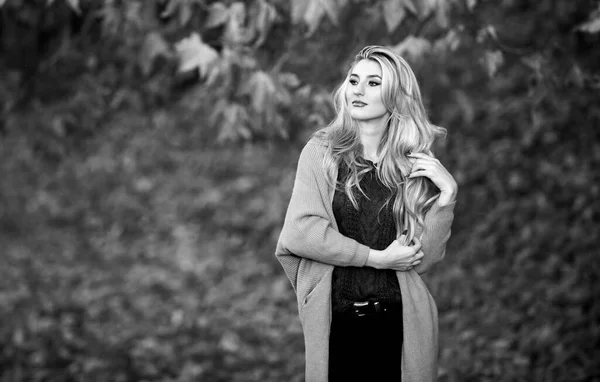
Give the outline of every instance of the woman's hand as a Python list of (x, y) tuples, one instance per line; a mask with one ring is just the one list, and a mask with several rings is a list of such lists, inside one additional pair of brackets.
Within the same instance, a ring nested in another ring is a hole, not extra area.
[(438, 188), (441, 194), (438, 200), (440, 206), (448, 205), (454, 202), (457, 194), (457, 184), (452, 176), (441, 163), (439, 160), (430, 155), (423, 153), (412, 153), (406, 155), (411, 159), (412, 165), (411, 171), (408, 177), (411, 178), (422, 176), (429, 178)]
[(368, 260), (366, 265), (372, 267), (379, 269), (390, 269), (398, 271), (408, 271), (420, 263), (424, 255), (421, 249), (421, 243), (416, 237), (414, 240), (414, 244), (408, 246), (400, 244), (400, 240), (404, 238), (401, 235), (401, 238), (393, 241), (386, 249), (381, 251), (375, 250), (370, 251)]

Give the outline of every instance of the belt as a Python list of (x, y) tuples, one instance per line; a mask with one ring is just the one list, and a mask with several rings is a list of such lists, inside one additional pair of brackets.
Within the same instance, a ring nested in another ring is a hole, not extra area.
[(363, 302), (354, 302), (352, 306), (342, 313), (343, 315), (360, 317), (367, 316), (372, 316), (390, 314), (394, 313), (398, 314), (402, 313), (402, 303), (394, 303), (378, 301), (365, 301)]

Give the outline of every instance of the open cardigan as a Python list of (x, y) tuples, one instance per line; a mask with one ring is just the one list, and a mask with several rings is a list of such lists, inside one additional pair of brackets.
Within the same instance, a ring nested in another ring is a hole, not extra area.
[[(370, 248), (339, 233), (332, 207), (332, 200), (335, 190), (327, 181), (323, 163), (326, 145), (313, 137), (302, 150), (299, 160), (292, 194), (275, 253), (296, 293), (300, 319), (304, 332), (306, 367), (306, 382), (324, 382), (328, 380), (329, 337), (331, 318), (331, 285), (334, 266), (350, 266), (361, 267), (366, 264)], [(438, 339), (438, 318), (436, 304), (419, 274), (424, 272), (445, 256), (446, 243), (450, 236), (453, 217), (454, 203), (441, 207), (436, 200), (425, 216), (423, 229), (417, 232), (421, 239), (424, 256), (421, 263), (411, 271), (396, 272), (402, 295), (404, 340), (402, 346), (401, 364), (403, 382), (426, 382), (435, 381), (437, 377)]]

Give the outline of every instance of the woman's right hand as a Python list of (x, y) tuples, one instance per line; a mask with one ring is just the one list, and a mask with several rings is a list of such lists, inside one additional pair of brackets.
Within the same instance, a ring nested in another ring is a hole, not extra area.
[(415, 237), (412, 245), (402, 245), (400, 240), (404, 238), (402, 237), (399, 239), (395, 240), (385, 249), (380, 251), (371, 249), (369, 255), (366, 265), (378, 269), (390, 269), (398, 271), (408, 271), (420, 263), (424, 255), (421, 249), (421, 242)]

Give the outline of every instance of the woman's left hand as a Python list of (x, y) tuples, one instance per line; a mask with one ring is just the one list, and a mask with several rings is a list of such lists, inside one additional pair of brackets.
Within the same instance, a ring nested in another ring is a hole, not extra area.
[(411, 171), (408, 177), (413, 178), (423, 176), (428, 178), (437, 186), (441, 193), (438, 201), (441, 206), (447, 205), (453, 203), (455, 200), (458, 186), (455, 180), (438, 159), (430, 155), (423, 153), (412, 153), (406, 155), (411, 159), (412, 165)]

